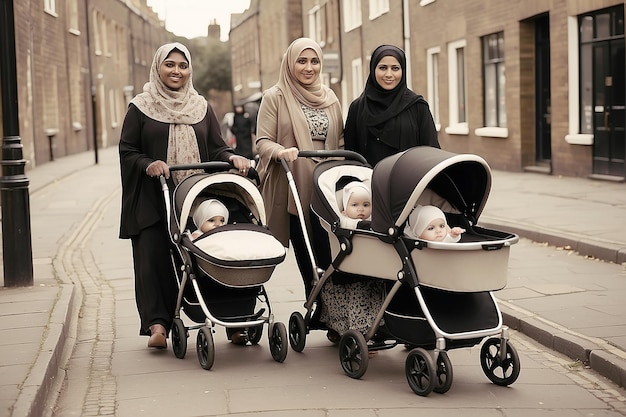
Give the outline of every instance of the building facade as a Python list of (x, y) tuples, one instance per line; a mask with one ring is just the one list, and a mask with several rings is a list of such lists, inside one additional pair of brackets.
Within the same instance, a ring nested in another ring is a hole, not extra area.
[[(337, 92), (346, 114), (350, 102), (360, 94), (368, 75), (371, 52), (378, 44), (389, 43), (402, 47), (407, 54), (409, 87), (427, 98), (436, 122), (442, 147), (450, 151), (475, 153), (485, 158), (492, 168), (511, 171), (534, 171), (548, 174), (622, 181), (626, 178), (624, 118), (625, 75), (624, 0), (529, 0), (522, 2), (488, 0), (300, 0), (300, 9), (290, 1), (257, 0), (253, 2), (257, 25), (231, 25), (231, 37), (242, 36), (258, 45), (259, 65), (255, 65), (262, 92), (276, 81), (278, 65), (288, 42), (301, 35), (316, 39), (330, 59), (324, 61), (330, 70), (323, 75), (323, 80)], [(233, 48), (233, 66), (238, 61)]]
[(158, 17), (146, 4), (146, 0), (66, 0), (46, 1), (24, 0), (14, 3), (14, 14), (19, 117), (19, 134), (22, 143), (24, 159), (28, 161), (26, 170), (64, 156), (117, 144), (128, 101), (139, 91), (147, 80), (152, 57), (156, 48), (172, 37)]

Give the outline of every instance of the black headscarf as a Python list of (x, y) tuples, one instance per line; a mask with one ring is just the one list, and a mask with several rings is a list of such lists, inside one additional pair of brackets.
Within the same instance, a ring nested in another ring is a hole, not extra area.
[[(393, 45), (381, 45), (375, 49), (371, 56), (370, 71), (363, 94), (353, 102), (351, 110), (356, 112), (354, 147), (349, 143), (352, 142), (350, 128), (347, 120), (346, 129), (346, 149), (354, 150), (364, 155), (370, 164), (374, 165), (381, 159), (394, 153), (419, 145), (427, 145), (439, 148), (437, 135), (427, 102), (423, 97), (408, 89), (406, 79), (406, 57), (403, 50)], [(384, 56), (391, 56), (397, 59), (402, 69), (402, 77), (397, 86), (391, 90), (386, 90), (376, 82), (376, 67)]]

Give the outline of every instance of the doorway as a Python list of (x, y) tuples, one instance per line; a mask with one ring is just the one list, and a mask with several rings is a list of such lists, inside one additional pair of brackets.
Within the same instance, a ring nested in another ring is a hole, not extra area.
[(550, 40), (549, 19), (549, 15), (543, 15), (534, 19), (535, 33), (535, 112), (536, 116), (535, 129), (535, 161), (538, 166), (550, 165), (551, 159), (551, 107), (550, 84)]
[(581, 94), (581, 109), (588, 109), (581, 117), (581, 130), (594, 135), (592, 174), (626, 178), (625, 149), (625, 98), (626, 92), (625, 77), (624, 6), (620, 5), (581, 16), (579, 20), (581, 39), (581, 88), (590, 92)]

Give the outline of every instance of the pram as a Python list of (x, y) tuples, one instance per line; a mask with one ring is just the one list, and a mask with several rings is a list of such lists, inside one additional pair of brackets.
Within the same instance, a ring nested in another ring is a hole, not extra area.
[[(446, 350), (477, 345), (487, 336), (494, 336), (484, 342), (480, 351), (480, 362), (485, 375), (496, 385), (508, 386), (518, 378), (520, 370), (519, 355), (509, 342), (508, 328), (503, 326), (501, 313), (492, 292), (504, 288), (506, 281), (510, 246), (520, 240), (517, 235), (478, 227), (477, 223), (490, 191), (491, 173), (488, 164), (477, 155), (456, 154), (430, 147), (417, 147), (383, 159), (372, 171), (358, 154), (345, 160), (329, 160), (319, 163), (314, 170), (311, 207), (328, 233), (330, 240), (332, 263), (322, 274), (304, 305), (307, 310), (305, 317), (299, 312), (293, 312), (289, 322), (290, 344), (295, 351), (303, 351), (307, 334), (315, 325), (321, 288), (337, 271), (369, 279), (378, 279), (384, 282), (385, 293), (381, 308), (366, 334), (350, 328), (339, 340), (339, 358), (343, 371), (352, 378), (360, 378), (367, 371), (369, 351), (388, 349), (401, 343), (410, 349), (405, 364), (405, 373), (409, 386), (416, 394), (425, 396), (432, 392), (445, 393), (451, 388), (453, 370)], [(371, 182), (372, 194), (372, 211), (371, 230), (347, 230), (340, 227), (336, 185), (346, 177)], [(467, 229), (459, 243), (430, 242), (403, 237), (403, 229), (412, 210), (418, 204), (434, 204), (443, 210), (450, 225)], [(333, 151), (309, 151), (298, 154), (307, 157), (334, 157)]]
[[(174, 245), (172, 260), (177, 273), (178, 289), (177, 301), (171, 336), (175, 356), (181, 359), (185, 357), (189, 329), (198, 329), (196, 344), (197, 357), (202, 368), (209, 370), (214, 365), (215, 351), (213, 335), (215, 325), (221, 325), (228, 329), (245, 329), (247, 340), (253, 345), (258, 344), (262, 336), (263, 327), (267, 322), (270, 352), (275, 361), (284, 362), (288, 351), (287, 330), (283, 323), (275, 321), (267, 293), (263, 284), (269, 280), (276, 266), (285, 260), (286, 251), (280, 242), (274, 238), (265, 225), (266, 219), (265, 207), (256, 185), (249, 179), (228, 171), (233, 167), (227, 162), (207, 162), (198, 164), (170, 166), (170, 171), (194, 169), (202, 169), (206, 172), (189, 176), (179, 183), (171, 194), (165, 178), (161, 176), (161, 181), (170, 238)], [(207, 232), (193, 241), (189, 232), (194, 226), (190, 217), (197, 204), (208, 198), (216, 198), (226, 205), (229, 211), (230, 223)], [(181, 318), (181, 309), (197, 326), (186, 327)], [(249, 177), (255, 175), (256, 171), (250, 169)]]

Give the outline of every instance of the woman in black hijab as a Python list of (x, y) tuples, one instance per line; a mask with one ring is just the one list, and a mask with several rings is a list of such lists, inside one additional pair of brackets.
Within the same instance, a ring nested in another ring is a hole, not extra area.
[(392, 45), (381, 45), (375, 49), (371, 56), (369, 76), (363, 93), (350, 104), (344, 131), (345, 149), (355, 151), (364, 156), (371, 166), (375, 166), (383, 158), (416, 146), (429, 146), (440, 148), (434, 123), (428, 104), (424, 98), (408, 89), (406, 82), (406, 57), (403, 50)]

